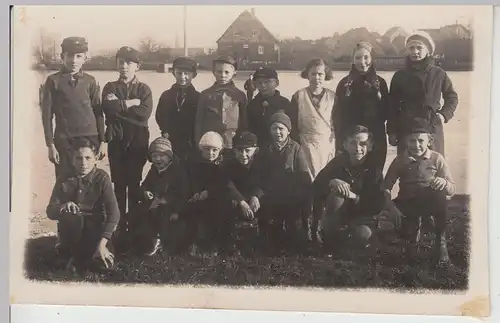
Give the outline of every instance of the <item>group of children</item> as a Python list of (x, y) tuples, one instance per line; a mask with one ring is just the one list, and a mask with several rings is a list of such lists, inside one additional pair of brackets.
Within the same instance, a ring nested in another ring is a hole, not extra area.
[[(120, 78), (105, 85), (101, 93), (95, 78), (81, 70), (89, 48), (86, 39), (78, 37), (67, 37), (62, 44), (63, 69), (47, 78), (43, 89), (42, 116), (49, 158), (56, 166), (56, 181), (47, 210), (48, 218), (58, 221), (58, 253), (72, 267), (87, 267), (97, 259), (107, 267), (113, 266), (115, 249), (153, 255), (162, 247), (173, 252), (234, 252), (234, 223), (241, 221), (257, 224), (262, 250), (273, 252), (286, 248), (297, 251), (309, 241), (318, 241), (331, 252), (347, 246), (341, 238), (345, 228), (366, 245), (377, 245), (377, 232), (383, 219), (393, 222), (401, 233), (411, 260), (417, 221), (422, 217), (433, 216), (436, 235), (437, 261), (449, 262), (444, 232), (446, 209), (446, 197), (454, 193), (454, 184), (443, 155), (442, 124), (450, 120), (459, 100), (446, 73), (432, 63), (434, 44), (426, 33), (416, 33), (407, 38), (407, 67), (395, 73), (390, 90), (375, 70), (371, 45), (361, 41), (353, 51), (353, 64), (348, 76), (341, 80), (335, 92), (323, 86), (332, 78), (332, 71), (324, 60), (312, 59), (300, 75), (309, 81), (309, 86), (297, 91), (290, 100), (280, 95), (278, 73), (271, 68), (261, 67), (254, 72), (251, 83), (259, 93), (248, 97), (234, 85), (237, 63), (231, 56), (219, 56), (213, 63), (214, 84), (200, 93), (191, 84), (197, 73), (197, 62), (183, 56), (174, 60), (172, 72), (177, 82), (160, 96), (155, 117), (162, 134), (150, 143), (148, 121), (154, 109), (150, 87), (139, 80), (136, 73), (140, 66), (139, 52), (131, 47), (121, 47), (115, 55)], [(387, 134), (391, 145), (398, 146), (398, 154), (384, 178), (383, 173), (387, 150)], [(111, 176), (95, 166), (107, 153), (109, 159)], [(393, 202), (390, 192), (398, 179), (400, 187), (399, 196)], [(142, 173), (147, 160), (153, 164), (143, 181)], [(440, 106), (441, 93), (445, 101), (444, 107)], [(55, 132), (52, 118), (55, 114)]]

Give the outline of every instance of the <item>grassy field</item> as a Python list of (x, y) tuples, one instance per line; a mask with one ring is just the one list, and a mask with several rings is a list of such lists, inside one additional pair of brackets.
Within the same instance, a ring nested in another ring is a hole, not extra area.
[[(80, 281), (84, 280), (107, 283), (201, 284), (271, 286), (375, 287), (396, 289), (404, 287), (434, 289), (462, 290), (468, 287), (468, 264), (469, 193), (467, 188), (468, 110), (468, 79), (466, 73), (451, 73), (451, 77), (461, 97), (461, 105), (454, 119), (446, 127), (448, 161), (456, 183), (458, 194), (449, 201), (448, 212), (448, 244), (453, 267), (436, 269), (431, 267), (428, 258), (432, 235), (426, 235), (424, 247), (419, 256), (419, 266), (409, 267), (401, 262), (401, 247), (397, 240), (384, 244), (379, 255), (369, 255), (366, 250), (346, 249), (342, 256), (333, 258), (323, 254), (311, 246), (303, 255), (288, 255), (269, 257), (248, 247), (242, 247), (240, 255), (227, 257), (219, 256), (175, 256), (164, 253), (151, 257), (119, 257), (115, 272), (97, 273), (80, 276), (70, 275), (63, 270), (54, 267), (55, 222), (47, 219), (45, 209), (50, 196), (54, 178), (53, 168), (47, 159), (47, 152), (44, 144), (39, 113), (32, 114), (34, 118), (32, 161), (38, 167), (32, 178), (32, 214), (29, 220), (29, 235), (26, 245), (25, 265), (26, 277), (30, 279), (58, 282), (69, 280)], [(171, 85), (171, 75), (144, 72), (139, 77), (152, 87), (155, 105), (162, 91)], [(296, 73), (280, 75), (280, 88), (285, 96), (289, 97), (299, 87)], [(256, 233), (252, 229), (242, 228), (235, 233), (242, 244), (253, 239)], [(195, 85), (201, 90), (213, 82), (209, 74), (203, 73), (196, 79)], [(107, 80), (115, 78), (115, 72), (95, 75), (102, 87)], [(157, 126), (151, 117), (151, 141), (158, 133)], [(391, 146), (388, 155), (387, 167), (394, 157), (395, 153)], [(108, 171), (108, 163), (106, 159), (98, 166)], [(244, 78), (236, 82), (241, 89)], [(389, 82), (391, 73), (383, 75)], [(38, 75), (41, 82), (44, 75)], [(342, 75), (336, 75), (336, 82)], [(335, 82), (328, 87), (335, 88)], [(150, 168), (147, 164), (144, 173)]]

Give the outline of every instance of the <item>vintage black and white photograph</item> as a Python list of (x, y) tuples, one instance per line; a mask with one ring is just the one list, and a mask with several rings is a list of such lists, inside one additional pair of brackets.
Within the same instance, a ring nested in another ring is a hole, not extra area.
[(487, 6), (224, 6), (220, 5), (144, 6), (26, 6), (13, 10), (13, 222), (11, 229), (15, 279), (13, 295), (21, 302), (107, 305), (341, 311), (383, 313), (482, 315), (489, 314), (487, 221), (492, 8)]

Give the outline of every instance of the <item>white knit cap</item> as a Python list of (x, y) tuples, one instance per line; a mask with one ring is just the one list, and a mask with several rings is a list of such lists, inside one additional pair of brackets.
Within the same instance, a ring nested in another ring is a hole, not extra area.
[(417, 41), (424, 44), (428, 49), (430, 55), (433, 55), (435, 50), (435, 44), (431, 36), (426, 32), (422, 30), (417, 30), (413, 32), (405, 39), (405, 46), (406, 46), (412, 41)]
[(200, 148), (203, 147), (212, 147), (222, 149), (223, 147), (223, 139), (222, 137), (219, 133), (212, 131), (206, 133), (202, 136), (198, 145)]

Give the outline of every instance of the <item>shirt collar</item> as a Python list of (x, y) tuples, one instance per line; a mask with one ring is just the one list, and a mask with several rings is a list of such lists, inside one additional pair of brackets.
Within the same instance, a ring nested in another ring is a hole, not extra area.
[[(133, 79), (129, 82), (125, 84), (138, 84), (139, 82), (137, 75), (134, 75)], [(125, 83), (123, 79), (124, 78), (119, 77), (118, 80), (119, 82), (124, 83)]]
[[(67, 76), (69, 77), (71, 76), (71, 72), (67, 71), (65, 67), (63, 65), (60, 70), (60, 71), (63, 76)], [(83, 69), (80, 69), (79, 71), (74, 74), (73, 75), (73, 76), (75, 79), (83, 77), (84, 74)]]
[[(86, 184), (92, 183), (96, 173), (97, 167), (95, 166), (88, 174), (83, 177), (80, 178), (81, 179), (83, 183), (88, 183)], [(76, 182), (79, 178), (79, 177), (75, 176), (73, 176), (68, 179), (71, 181), (72, 181)]]
[(431, 155), (431, 150), (429, 149), (427, 149), (421, 157), (417, 158), (410, 156), (407, 150), (404, 153), (404, 159), (407, 163), (414, 162), (421, 159), (430, 159)]
[(271, 145), (273, 150), (282, 151), (289, 143), (290, 141), (288, 136), (287, 138), (283, 143), (279, 143), (273, 142)]

